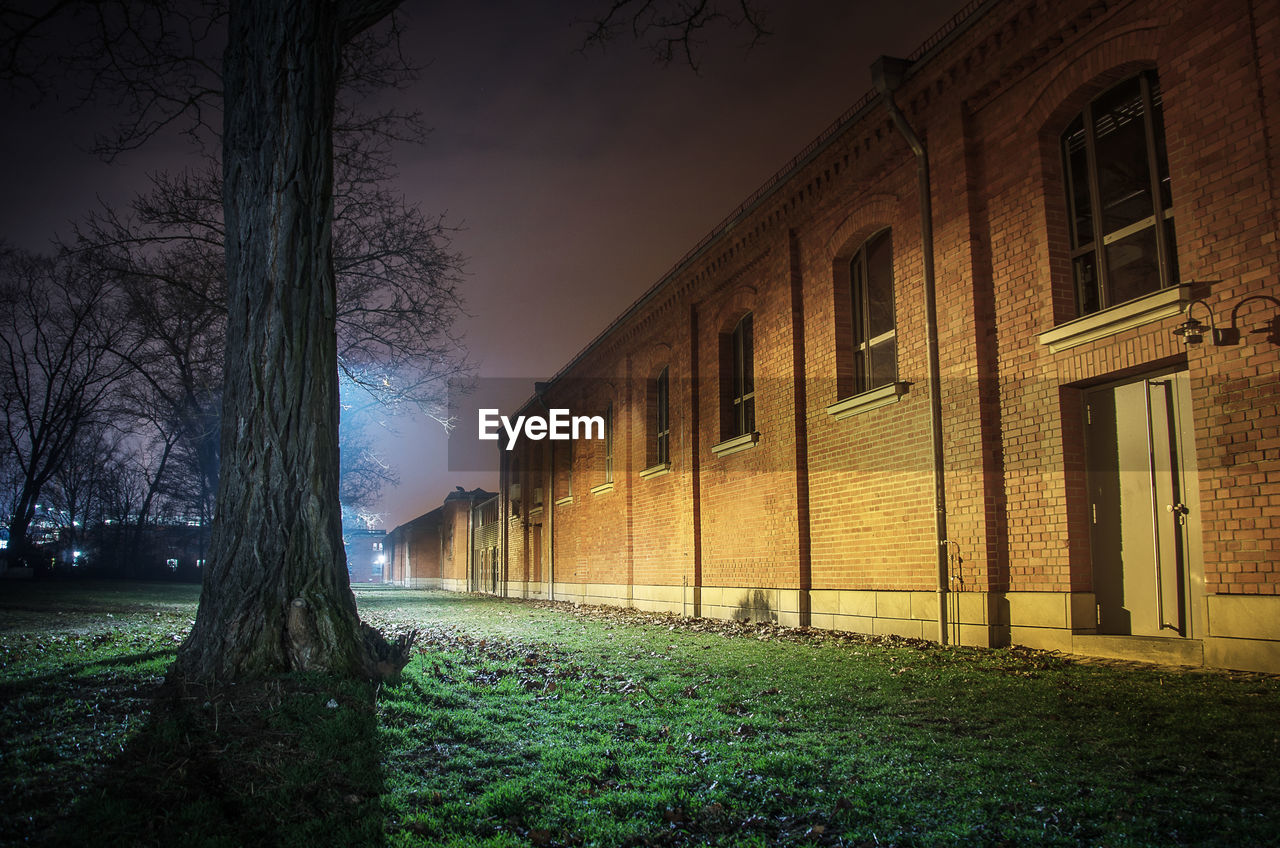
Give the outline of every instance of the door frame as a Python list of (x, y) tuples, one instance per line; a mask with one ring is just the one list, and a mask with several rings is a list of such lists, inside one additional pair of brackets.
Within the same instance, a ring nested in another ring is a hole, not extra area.
[[(1181, 587), (1182, 629), (1159, 627), (1159, 638), (1198, 639), (1205, 635), (1207, 622), (1200, 493), (1190, 372), (1183, 363), (1102, 382), (1083, 388), (1080, 395), (1084, 428), (1084, 454), (1086, 458), (1086, 509), (1092, 516), (1095, 500), (1092, 440), (1099, 438), (1091, 432), (1089, 403), (1098, 392), (1113, 391), (1119, 387), (1145, 383), (1148, 450), (1148, 472), (1155, 484), (1157, 471), (1150, 463), (1155, 441), (1152, 427), (1158, 413), (1152, 406), (1151, 383), (1169, 377), (1167, 447), (1172, 462), (1168, 473), (1179, 497), (1175, 503), (1186, 509), (1181, 521), (1173, 514), (1178, 563), (1176, 574)], [(1159, 493), (1153, 486), (1151, 500), (1153, 510), (1152, 555), (1159, 549), (1159, 519), (1172, 505), (1162, 503)], [(1096, 594), (1099, 584), (1096, 571), (1098, 538), (1095, 520), (1088, 521), (1091, 580)], [(1122, 576), (1131, 565), (1124, 560), (1122, 550), (1117, 556)], [(1158, 577), (1154, 589), (1158, 618), (1161, 603)], [(1139, 638), (1152, 638), (1153, 634), (1131, 634)], [(1140, 569), (1150, 565), (1135, 563), (1133, 567)]]

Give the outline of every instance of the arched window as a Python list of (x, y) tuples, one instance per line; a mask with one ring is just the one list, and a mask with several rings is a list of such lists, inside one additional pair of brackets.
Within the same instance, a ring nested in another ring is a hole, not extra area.
[(652, 460), (648, 465), (653, 466), (670, 463), (669, 376), (669, 367), (664, 367), (653, 383), (651, 390), (653, 406), (653, 433), (651, 442)]
[(1156, 73), (1150, 70), (1116, 85), (1092, 100), (1067, 128), (1061, 139), (1068, 208), (1072, 267), (1078, 314), (1088, 314), (1177, 283), (1177, 270), (1169, 175), (1163, 126), (1161, 93)]
[(755, 431), (754, 338), (752, 313), (747, 313), (737, 323), (728, 338), (722, 337), (727, 343), (723, 349), (729, 361), (721, 372), (727, 388), (722, 416), (722, 438), (727, 439), (750, 434)]
[(850, 262), (850, 279), (854, 392), (860, 393), (894, 382), (897, 378), (896, 330), (891, 229), (884, 229), (873, 235), (864, 242)]

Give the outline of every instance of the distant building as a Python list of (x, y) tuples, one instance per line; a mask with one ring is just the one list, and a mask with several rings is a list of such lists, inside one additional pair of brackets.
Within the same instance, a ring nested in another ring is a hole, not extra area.
[(388, 551), (386, 547), (386, 531), (382, 529), (349, 529), (344, 531), (344, 543), (346, 554), (348, 571), (351, 583), (381, 583), (387, 580)]
[[(386, 544), (390, 566), (387, 580), (398, 585), (417, 588), (441, 588), (453, 591), (479, 591), (481, 584), (474, 580), (472, 561), (474, 523), (473, 512), (478, 505), (491, 501), (496, 516), (496, 494), (479, 489), (469, 491), (459, 488), (447, 496), (442, 506), (395, 528), (387, 535)], [(491, 590), (492, 582), (484, 587)], [(492, 558), (496, 562), (496, 552)]]

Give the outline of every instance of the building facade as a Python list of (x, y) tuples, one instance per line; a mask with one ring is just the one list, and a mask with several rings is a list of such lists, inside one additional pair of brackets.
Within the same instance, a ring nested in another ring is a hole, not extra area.
[(909, 59), (877, 62), (872, 90), (512, 414), (564, 408), (606, 419), (605, 438), (569, 442), (525, 439), (503, 456), (498, 515), (502, 530), (493, 588), (499, 593), (992, 645), (1016, 644), (1079, 653), (1280, 672), (1280, 253), (1277, 249), (1277, 142), (1280, 136), (1280, 1), (992, 0), (969, 5)]
[(493, 591), (494, 583), (485, 584), (474, 580), (472, 561), (473, 511), (480, 503), (493, 502), (490, 512), (496, 512), (496, 494), (479, 489), (468, 491), (460, 487), (447, 496), (442, 506), (395, 528), (387, 534), (385, 543), (388, 565), (387, 582), (413, 588), (433, 588), (454, 591)]

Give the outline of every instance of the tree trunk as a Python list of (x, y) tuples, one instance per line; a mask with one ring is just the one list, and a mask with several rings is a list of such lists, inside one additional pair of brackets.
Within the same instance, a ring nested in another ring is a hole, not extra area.
[(342, 540), (338, 487), (338, 396), (335, 325), (335, 283), (331, 257), (333, 116), (347, 3), (232, 0), (224, 61), (224, 208), (227, 237), (228, 313), (219, 479), (210, 554), (195, 626), (178, 654), (178, 673), (197, 678), (235, 679), (288, 670), (320, 670), (346, 675), (373, 675), (375, 671), (349, 583)]

